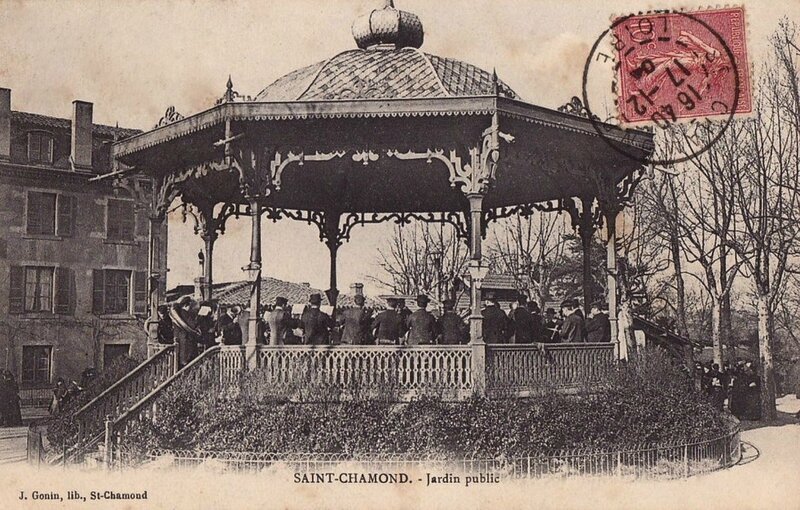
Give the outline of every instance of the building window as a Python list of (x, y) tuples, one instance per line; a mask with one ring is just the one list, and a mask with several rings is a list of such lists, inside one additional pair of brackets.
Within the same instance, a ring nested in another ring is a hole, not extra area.
[(41, 131), (33, 131), (28, 133), (28, 162), (34, 164), (51, 164), (53, 161), (53, 136), (49, 133)]
[(74, 273), (71, 269), (62, 267), (10, 266), (9, 312), (13, 314), (32, 313), (54, 313), (62, 315), (70, 315), (74, 313), (75, 293)]
[(22, 346), (22, 373), (21, 382), (25, 384), (34, 385), (46, 385), (50, 383), (50, 379), (52, 348), (51, 346)]
[(47, 192), (30, 191), (27, 195), (26, 233), (32, 235), (50, 235), (69, 236), (73, 235), (76, 204), (75, 197), (71, 196)]
[(53, 275), (54, 269), (47, 267), (25, 267), (25, 301), (24, 312), (52, 312), (53, 308), (52, 304), (53, 288)]
[(117, 270), (93, 270), (93, 288), (92, 311), (96, 315), (111, 314), (146, 314), (147, 298), (147, 273), (143, 271)]
[(108, 199), (107, 210), (107, 239), (114, 241), (134, 241), (135, 214), (133, 201), (126, 200)]
[(104, 367), (107, 367), (117, 359), (122, 357), (129, 356), (130, 348), (130, 344), (105, 344), (103, 347), (103, 359)]

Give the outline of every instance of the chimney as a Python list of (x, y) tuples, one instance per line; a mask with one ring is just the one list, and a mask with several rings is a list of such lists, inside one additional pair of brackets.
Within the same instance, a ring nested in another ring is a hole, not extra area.
[(11, 138), (11, 90), (6, 88), (0, 88), (0, 160), (10, 160)]
[(71, 141), (71, 160), (73, 164), (73, 169), (92, 170), (92, 130), (93, 104), (88, 102), (80, 101), (77, 100), (73, 102), (73, 111)]
[(350, 285), (350, 288), (353, 296), (359, 295), (363, 296), (364, 294), (363, 290), (364, 286), (363, 283), (354, 283)]
[(306, 287), (310, 287), (310, 282), (302, 282), (301, 285), (302, 286)]

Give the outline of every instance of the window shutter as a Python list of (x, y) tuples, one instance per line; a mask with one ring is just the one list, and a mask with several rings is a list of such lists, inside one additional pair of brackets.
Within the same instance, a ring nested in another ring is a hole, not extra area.
[(122, 221), (121, 234), (123, 240), (130, 241), (134, 240), (135, 221), (136, 219), (135, 211), (133, 202), (124, 202), (122, 207), (120, 208), (123, 212)]
[(144, 271), (136, 271), (134, 274), (134, 314), (139, 315), (143, 315), (147, 314), (147, 273)]
[(27, 198), (27, 234), (39, 234), (42, 229), (41, 212), (40, 201), (38, 200), (39, 194), (34, 192), (29, 192)]
[(24, 310), (24, 268), (20, 266), (11, 266), (10, 270), (9, 307), (9, 313), (16, 314), (21, 314)]
[(62, 315), (71, 315), (74, 311), (72, 304), (72, 299), (74, 284), (73, 272), (68, 268), (57, 267), (55, 277), (55, 313)]
[(57, 233), (60, 236), (64, 236), (69, 237), (73, 235), (74, 227), (76, 203), (75, 197), (67, 195), (59, 195), (58, 200)]
[(100, 315), (104, 313), (104, 270), (93, 270), (93, 285), (92, 308), (92, 313)]
[(31, 132), (28, 136), (28, 159), (30, 163), (40, 162), (42, 158), (41, 155), (41, 134), (36, 132)]

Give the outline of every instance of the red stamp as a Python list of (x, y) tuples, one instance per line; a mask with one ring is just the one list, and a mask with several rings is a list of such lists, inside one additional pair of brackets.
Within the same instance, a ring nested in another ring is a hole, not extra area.
[(662, 128), (683, 119), (710, 118), (750, 112), (752, 108), (750, 73), (746, 44), (746, 27), (743, 7), (693, 12), (668, 12), (631, 16), (616, 20), (612, 28), (618, 65), (616, 93), (619, 113), (623, 123), (654, 123)]

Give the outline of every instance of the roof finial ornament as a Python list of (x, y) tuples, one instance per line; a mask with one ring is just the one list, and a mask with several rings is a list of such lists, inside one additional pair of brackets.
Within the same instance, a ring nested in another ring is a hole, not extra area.
[(415, 14), (395, 8), (394, 0), (385, 0), (382, 8), (374, 9), (368, 13), (357, 18), (352, 25), (352, 32), (359, 48), (366, 49), (387, 49), (418, 48), (423, 44), (424, 34), (422, 24)]
[(493, 66), (492, 79), (492, 94), (496, 96), (499, 95), (498, 77), (495, 66), (494, 68)]

